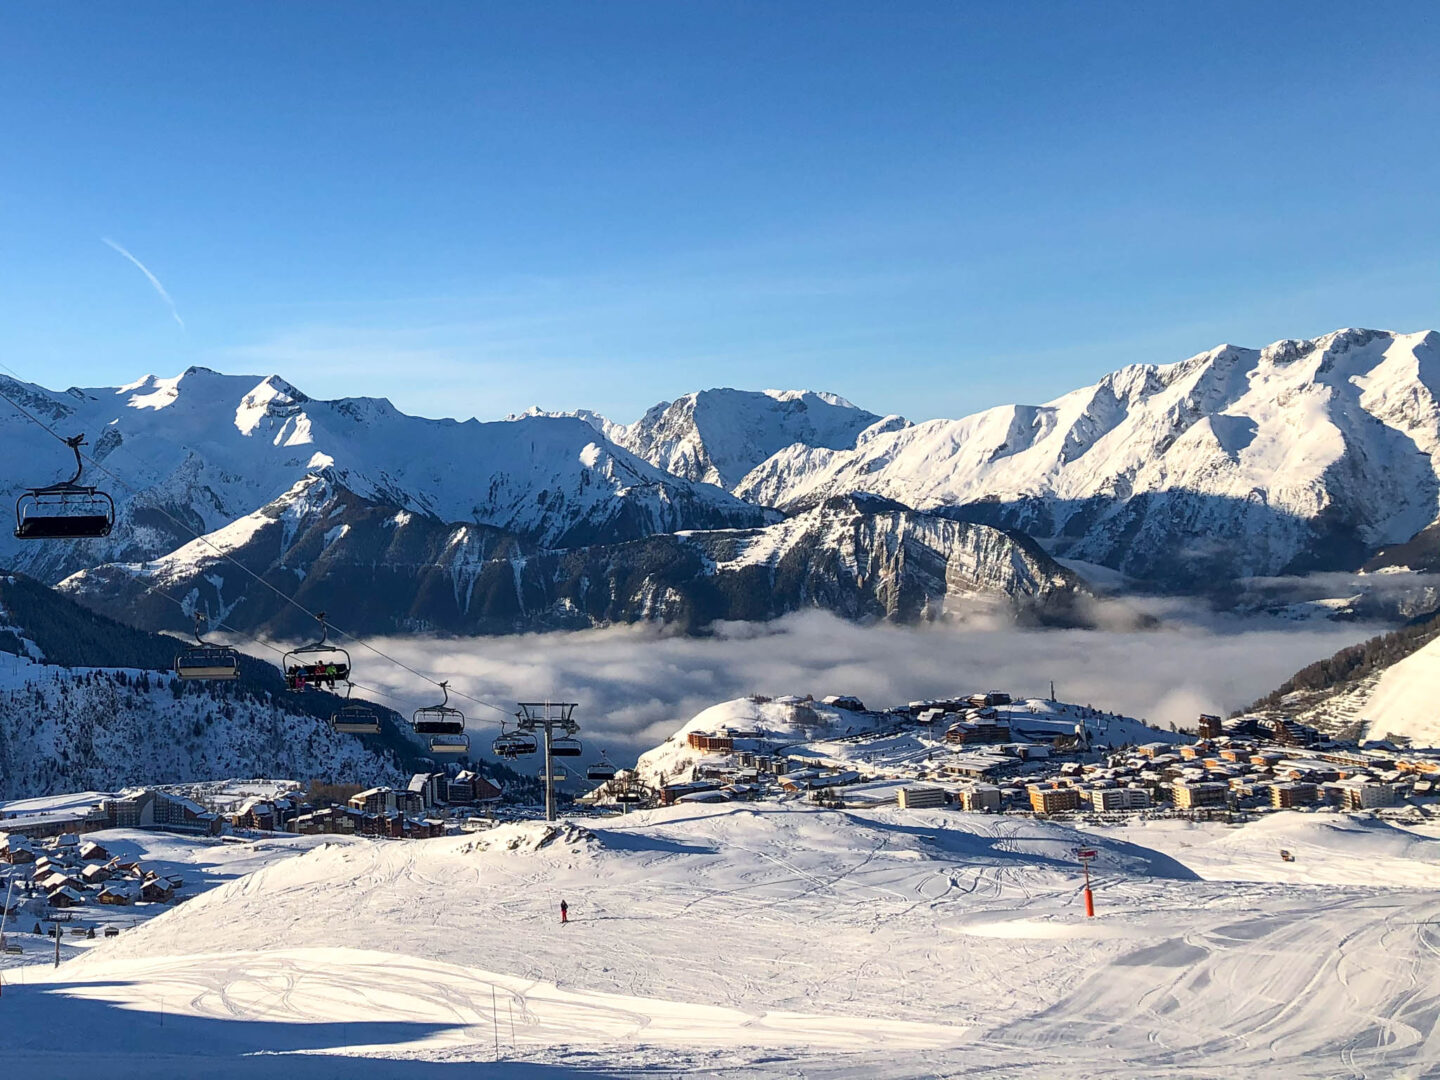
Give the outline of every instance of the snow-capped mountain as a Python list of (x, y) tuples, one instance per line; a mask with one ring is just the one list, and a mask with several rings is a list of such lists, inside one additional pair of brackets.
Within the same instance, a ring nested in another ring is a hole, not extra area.
[(71, 790), (113, 790), (134, 783), (170, 783), (210, 776), (281, 775), (351, 783), (394, 782), (403, 774), (394, 750), (402, 745), (392, 712), (377, 708), (387, 732), (371, 739), (333, 733), (324, 719), (340, 702), (327, 694), (286, 695), (275, 668), (242, 658), (242, 677), (232, 684), (182, 684), (166, 669), (182, 643), (132, 630), (82, 608), (39, 583), (17, 575), (0, 576), (0, 798), (20, 798)]
[[(5, 392), (63, 434), (87, 432), (92, 457), (118, 480), (91, 467), (85, 480), (108, 489), (117, 501), (117, 528), (106, 541), (31, 545), (0, 535), (0, 561), (50, 582), (102, 562), (155, 558), (192, 540), (167, 514), (200, 533), (220, 529), (276, 500), (300, 480), (320, 472), (357, 495), (447, 523), (466, 522), (503, 529), (536, 548), (624, 540), (677, 529), (759, 525), (777, 516), (712, 488), (672, 476), (610, 442), (577, 419), (530, 417), (511, 423), (422, 419), (403, 414), (383, 399), (313, 400), (279, 377), (231, 376), (195, 367), (172, 379), (148, 377), (124, 387), (54, 391), (3, 379)], [(74, 464), (67, 450), (19, 414), (0, 408), (0, 460), (6, 461), (2, 490), (12, 499), (25, 489), (68, 477)]]
[[(565, 416), (583, 419), (615, 443), (674, 475), (732, 490), (752, 471), (773, 454), (793, 446), (838, 450), (854, 447), (859, 434), (883, 420), (834, 394), (805, 390), (767, 390), (760, 392), (721, 388), (687, 394), (674, 401), (655, 404), (636, 422), (623, 426), (587, 410), (564, 413), (543, 413), (534, 408), (521, 416)], [(883, 425), (889, 430), (907, 425), (901, 417), (886, 417)]]
[(1257, 350), (1224, 345), (1175, 364), (1131, 366), (1042, 406), (1003, 406), (957, 420), (940, 420), (864, 434), (852, 449), (791, 445), (757, 466), (733, 488), (740, 496), (765, 505), (796, 507), (854, 491), (869, 491), (913, 506), (1020, 529), (1039, 539), (1052, 554), (1103, 564), (1137, 577), (1191, 587), (1242, 577), (1359, 566), (1379, 547), (1404, 542), (1435, 520), (1440, 506), (1440, 334), (1343, 330), (1309, 341), (1285, 340)]
[(1084, 591), (1073, 576), (1026, 539), (993, 528), (923, 514), (874, 498), (835, 499), (784, 522), (762, 528), (657, 534), (624, 543), (534, 552), (505, 531), (474, 525), (451, 525), (368, 500), (318, 475), (304, 479), (278, 500), (199, 541), (145, 564), (112, 564), (76, 573), (60, 589), (96, 610), (148, 626), (184, 629), (187, 611), (197, 608), (238, 628), (299, 637), (314, 629), (295, 608), (219, 555), (217, 549), (312, 610), (327, 609), (350, 631), (364, 633), (430, 631), (463, 634), (588, 627), (622, 622), (662, 621), (693, 632), (716, 620), (766, 619), (804, 608), (823, 608), (847, 617), (912, 622), (1004, 612), (1050, 624), (1082, 619)]

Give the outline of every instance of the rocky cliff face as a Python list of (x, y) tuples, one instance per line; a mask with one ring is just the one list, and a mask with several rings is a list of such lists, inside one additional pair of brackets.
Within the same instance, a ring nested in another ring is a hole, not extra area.
[(299, 637), (313, 629), (294, 607), (219, 554), (219, 550), (311, 610), (328, 609), (350, 632), (365, 633), (432, 631), (478, 635), (659, 620), (695, 632), (717, 619), (766, 619), (804, 608), (824, 608), (852, 618), (913, 622), (1004, 611), (1050, 623), (1078, 618), (1084, 592), (1074, 577), (1027, 540), (996, 529), (918, 513), (877, 499), (837, 499), (776, 525), (751, 530), (681, 531), (615, 544), (536, 552), (504, 530), (447, 523), (366, 499), (318, 476), (300, 483), (274, 504), (167, 556), (142, 564), (112, 564), (75, 574), (60, 589), (94, 609), (154, 626), (181, 629), (193, 608), (247, 631)]

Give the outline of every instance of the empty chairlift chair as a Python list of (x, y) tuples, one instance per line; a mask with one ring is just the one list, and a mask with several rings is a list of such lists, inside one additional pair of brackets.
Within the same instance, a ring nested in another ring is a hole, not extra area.
[(194, 634), (199, 647), (181, 653), (175, 658), (174, 669), (180, 680), (225, 681), (237, 679), (239, 675), (238, 652), (233, 648), (215, 645), (205, 642), (202, 635), (206, 620), (205, 615), (196, 613)]
[(336, 732), (343, 734), (379, 734), (381, 730), (380, 718), (370, 707), (357, 703), (350, 703), (349, 698), (350, 691), (347, 686), (346, 702), (339, 711), (331, 715), (330, 727)]
[(327, 643), (328, 631), (325, 612), (319, 612), (316, 617), (320, 623), (321, 633), (319, 640), (286, 653), (282, 660), (282, 667), (288, 689), (298, 692), (310, 687), (334, 689), (337, 682), (349, 682), (351, 671), (350, 657), (347, 650)]
[(465, 717), (459, 710), (448, 706), (448, 681), (439, 683), (445, 697), (440, 705), (416, 709), (412, 716), (412, 728), (416, 734), (427, 736), (431, 753), (446, 754), (467, 754), (470, 747), (469, 736), (464, 733)]
[(110, 495), (94, 487), (78, 484), (84, 468), (79, 447), (84, 445), (84, 435), (77, 435), (64, 441), (75, 454), (76, 470), (70, 480), (43, 487), (30, 489), (17, 499), (15, 537), (28, 540), (101, 538), (109, 535), (114, 523), (114, 503)]
[(586, 771), (586, 777), (588, 781), (605, 782), (613, 780), (617, 771), (615, 767), (609, 760), (607, 755), (602, 751), (600, 760), (589, 765)]
[(457, 735), (436, 734), (429, 737), (428, 744), (431, 753), (438, 755), (468, 755), (471, 744), (469, 734), (462, 733)]
[(550, 757), (577, 757), (582, 754), (583, 748), (580, 740), (574, 737), (578, 729), (572, 726), (566, 729), (566, 735), (550, 739)]

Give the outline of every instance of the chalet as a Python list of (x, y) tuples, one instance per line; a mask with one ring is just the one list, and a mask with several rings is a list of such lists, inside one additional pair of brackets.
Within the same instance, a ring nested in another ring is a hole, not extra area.
[(41, 889), (48, 893), (59, 888), (70, 888), (76, 890), (84, 889), (83, 883), (79, 878), (60, 872), (53, 872), (41, 878), (37, 878), (35, 884)]
[(81, 871), (80, 878), (85, 885), (92, 886), (98, 885), (110, 879), (113, 875), (107, 867), (98, 863), (89, 864)]
[(832, 708), (857, 712), (865, 712), (865, 707), (862, 701), (856, 697), (849, 695), (833, 695), (822, 698), (822, 703)]
[(174, 887), (168, 879), (156, 876), (143, 883), (140, 888), (140, 898), (148, 902), (168, 902), (174, 898)]
[(37, 853), (27, 835), (17, 833), (0, 834), (0, 858), (12, 864), (27, 864), (34, 863), (37, 858)]
[(96, 898), (100, 904), (115, 906), (127, 906), (136, 902), (137, 890), (132, 883), (114, 882), (105, 886), (98, 894)]
[(84, 894), (76, 888), (66, 885), (47, 891), (47, 905), (56, 908), (70, 908), (82, 905), (85, 900)]
[(245, 801), (231, 817), (231, 823), (235, 828), (274, 832), (279, 824), (275, 807), (270, 801), (258, 798), (252, 798)]
[(969, 704), (977, 708), (990, 707), (1002, 705), (1010, 705), (1012, 701), (1011, 695), (1007, 693), (993, 690), (985, 693), (972, 694), (966, 699)]
[(1005, 743), (1010, 741), (1011, 733), (1009, 725), (987, 720), (963, 721), (950, 727), (945, 734), (946, 742), (963, 745), (978, 744)]
[(110, 853), (101, 845), (93, 841), (86, 841), (79, 846), (78, 851), (79, 857), (86, 862), (94, 862), (105, 863), (111, 858)]
[(1220, 717), (1212, 714), (1200, 714), (1197, 726), (1197, 732), (1200, 737), (1207, 739), (1219, 737), (1223, 734), (1223, 723)]

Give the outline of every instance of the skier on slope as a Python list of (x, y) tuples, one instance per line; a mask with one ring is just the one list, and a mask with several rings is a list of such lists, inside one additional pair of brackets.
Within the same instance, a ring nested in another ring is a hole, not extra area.
[(568, 923), (568, 906), (565, 900), (562, 899), (559, 905), (562, 924)]

